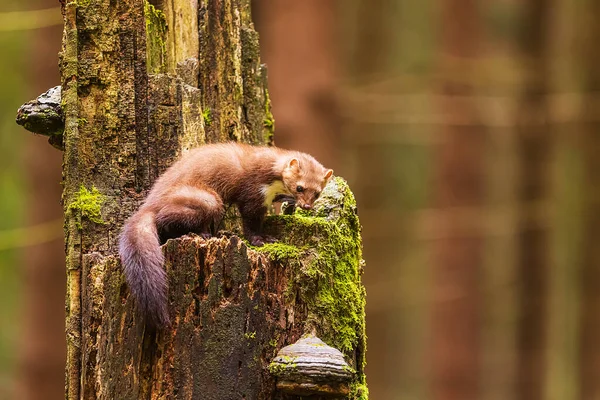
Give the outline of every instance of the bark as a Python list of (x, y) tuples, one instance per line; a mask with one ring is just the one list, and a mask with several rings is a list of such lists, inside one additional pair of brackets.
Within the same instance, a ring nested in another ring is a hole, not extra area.
[[(161, 12), (143, 1), (90, 1), (63, 3), (65, 25), (61, 63), (63, 112), (65, 117), (64, 146), (64, 201), (67, 262), (67, 399), (121, 398), (126, 399), (151, 398), (276, 399), (274, 380), (266, 367), (279, 348), (310, 332), (342, 351), (356, 373), (351, 386), (351, 398), (367, 398), (364, 377), (364, 290), (360, 281), (361, 244), (354, 200), (343, 180), (333, 180), (314, 214), (273, 217), (268, 223), (269, 231), (283, 242), (254, 251), (236, 236), (207, 240), (191, 237), (169, 241), (164, 247), (170, 288), (169, 297), (173, 325), (169, 331), (151, 332), (142, 325), (123, 278), (117, 254), (117, 235), (126, 218), (137, 208), (156, 177), (185, 150), (204, 143), (228, 140), (270, 144), (273, 124), (266, 84), (266, 72), (259, 59), (258, 38), (250, 19), (249, 0), (202, 1), (197, 4), (198, 36), (194, 35), (195, 24), (173, 23), (173, 19), (190, 16), (189, 4), (172, 2)], [(186, 58), (195, 51), (194, 37), (198, 38), (198, 57)], [(190, 32), (168, 31), (175, 26)]]

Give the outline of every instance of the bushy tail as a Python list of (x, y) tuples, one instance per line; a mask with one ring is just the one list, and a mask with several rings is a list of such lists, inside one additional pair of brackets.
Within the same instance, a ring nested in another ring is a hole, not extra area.
[(134, 296), (141, 311), (146, 317), (148, 322), (157, 327), (169, 326), (169, 319), (167, 299), (167, 279), (165, 270), (163, 269), (164, 257), (161, 250), (155, 219), (155, 215), (152, 211), (140, 210), (125, 223), (119, 239), (119, 250), (126, 280), (131, 291)]

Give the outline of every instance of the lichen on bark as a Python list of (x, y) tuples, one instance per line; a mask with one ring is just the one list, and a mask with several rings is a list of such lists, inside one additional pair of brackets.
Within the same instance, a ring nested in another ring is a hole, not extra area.
[(167, 33), (166, 19), (164, 13), (160, 10), (158, 10), (146, 0), (144, 0), (144, 11), (146, 23), (147, 60), (148, 73), (162, 73), (166, 72), (166, 46), (165, 42)]

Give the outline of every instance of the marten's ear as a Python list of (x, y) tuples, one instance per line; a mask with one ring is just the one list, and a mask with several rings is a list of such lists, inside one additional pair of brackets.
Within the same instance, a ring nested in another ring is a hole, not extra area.
[(324, 180), (327, 181), (330, 179), (333, 174), (333, 170), (332, 169), (328, 169), (324, 177)]
[(294, 170), (300, 169), (299, 168), (299, 163), (298, 159), (294, 158), (292, 158), (288, 163), (288, 168)]

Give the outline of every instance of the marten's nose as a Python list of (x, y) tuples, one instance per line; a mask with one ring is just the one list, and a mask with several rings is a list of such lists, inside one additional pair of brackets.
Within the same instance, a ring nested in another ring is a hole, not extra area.
[(309, 210), (313, 207), (309, 204), (304, 204), (302, 207), (306, 210)]

